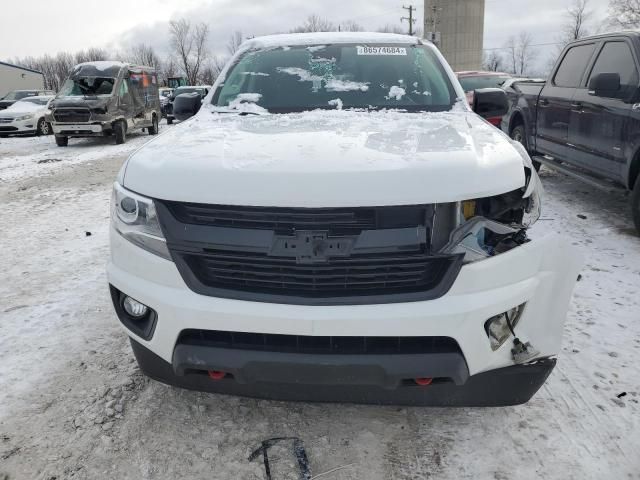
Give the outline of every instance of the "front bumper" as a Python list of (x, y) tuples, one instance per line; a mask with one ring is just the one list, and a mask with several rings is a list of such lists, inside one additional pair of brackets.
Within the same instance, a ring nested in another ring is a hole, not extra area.
[(38, 119), (36, 118), (30, 118), (30, 119), (19, 121), (14, 120), (10, 122), (0, 122), (0, 134), (19, 134), (32, 133), (36, 131), (37, 127)]
[[(277, 398), (306, 399), (305, 393), (293, 393), (291, 385), (302, 386), (304, 372), (284, 383), (276, 376), (268, 382), (241, 382), (226, 379), (214, 385), (205, 377), (186, 375), (178, 357), (182, 354), (175, 346), (181, 332), (188, 329), (262, 333), (300, 336), (369, 337), (450, 337), (458, 343), (466, 369), (460, 386), (456, 382), (429, 386), (444, 393), (425, 400), (426, 404), (512, 404), (525, 402), (540, 386), (553, 367), (552, 358), (559, 353), (567, 307), (581, 264), (581, 258), (569, 243), (556, 236), (542, 238), (495, 257), (464, 266), (450, 291), (441, 298), (428, 301), (374, 305), (314, 306), (273, 304), (200, 296), (187, 288), (174, 263), (141, 250), (111, 230), (111, 257), (108, 269), (109, 281), (114, 287), (157, 311), (157, 322), (152, 339), (145, 341), (127, 330), (134, 343), (134, 349), (143, 369), (152, 377), (183, 387)], [(529, 341), (539, 352), (532, 366), (513, 366), (510, 340), (493, 352), (484, 329), (486, 319), (522, 304), (527, 304), (515, 330), (522, 341)], [(351, 399), (379, 402), (412, 403), (404, 388), (385, 388), (374, 382), (359, 386), (355, 380), (351, 385), (326, 384), (310, 390), (316, 400), (348, 399), (338, 393), (347, 387), (361, 392)], [(504, 397), (471, 401), (484, 381), (497, 388), (505, 378), (509, 379), (503, 388), (518, 391)], [(433, 356), (415, 360), (423, 369), (401, 372), (401, 376), (452, 377), (427, 369)], [(206, 354), (202, 359), (203, 370), (225, 368)], [(367, 389), (379, 390), (380, 396), (369, 396)], [(486, 373), (507, 368), (509, 373)], [(256, 364), (267, 365), (271, 362), (254, 360)], [(456, 393), (460, 387), (471, 393)]]
[[(301, 376), (310, 374), (308, 365), (296, 363), (277, 364), (265, 362), (255, 364), (254, 369), (265, 374), (268, 380), (240, 383), (234, 377), (213, 381), (205, 375), (177, 375), (173, 366), (136, 341), (131, 340), (133, 351), (142, 370), (147, 376), (167, 384), (192, 390), (203, 391), (277, 400), (323, 402), (342, 402), (421, 406), (476, 407), (517, 405), (525, 403), (536, 393), (546, 380), (555, 366), (556, 360), (552, 358), (543, 359), (527, 365), (515, 365), (471, 376), (462, 386), (452, 382), (434, 383), (428, 386), (405, 384), (393, 389), (370, 384), (352, 383), (348, 385), (331, 382), (335, 377), (304, 376), (313, 382), (278, 382), (269, 377), (276, 367), (281, 370), (286, 368), (289, 375)], [(343, 378), (360, 379), (361, 370), (355, 365), (343, 365), (340, 372)], [(250, 365), (252, 360), (249, 354), (244, 363)]]
[(75, 124), (52, 123), (52, 129), (54, 134), (58, 135), (74, 137), (95, 136), (103, 136), (108, 130), (106, 125), (100, 124), (81, 124), (83, 123)]

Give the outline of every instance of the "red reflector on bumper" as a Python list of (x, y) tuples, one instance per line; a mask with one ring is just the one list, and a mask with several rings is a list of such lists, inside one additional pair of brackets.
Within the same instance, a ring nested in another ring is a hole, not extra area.
[(432, 378), (418, 378), (414, 379), (415, 383), (420, 386), (427, 386), (431, 384), (433, 380)]
[(216, 381), (219, 380), (223, 379), (226, 375), (226, 373), (221, 371), (208, 371), (208, 375), (211, 379)]

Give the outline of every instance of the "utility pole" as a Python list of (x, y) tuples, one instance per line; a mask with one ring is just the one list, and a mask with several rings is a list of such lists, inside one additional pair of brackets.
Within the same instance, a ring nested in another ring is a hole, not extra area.
[[(440, 42), (440, 35), (438, 31), (438, 26), (439, 22), (438, 15), (442, 8), (438, 7), (437, 2), (434, 2), (434, 4), (430, 9), (430, 17), (425, 20), (425, 30), (429, 24), (431, 29), (425, 34), (425, 37), (433, 43), (438, 46)], [(426, 16), (426, 10), (425, 13)]]
[(404, 21), (408, 21), (409, 25), (409, 35), (414, 35), (413, 26), (416, 21), (417, 20), (413, 18), (413, 14), (415, 9), (416, 8), (411, 5), (407, 7), (405, 6), (401, 7), (406, 10), (408, 10), (410, 16), (406, 17), (401, 17), (401, 22)]

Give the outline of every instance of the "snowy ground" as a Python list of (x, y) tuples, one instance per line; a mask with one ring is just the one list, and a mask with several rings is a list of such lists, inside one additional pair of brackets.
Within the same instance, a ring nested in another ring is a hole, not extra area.
[[(69, 149), (56, 148), (51, 137), (1, 139), (0, 144), (0, 423), (0, 479), (263, 479), (261, 462), (248, 463), (247, 456), (265, 438), (296, 435), (304, 440), (315, 476), (341, 466), (321, 479), (623, 479), (640, 478), (640, 298), (640, 239), (634, 235), (623, 196), (609, 197), (563, 176), (546, 172), (542, 174), (547, 193), (544, 214), (533, 235), (554, 231), (568, 235), (586, 255), (587, 263), (575, 293), (566, 327), (563, 353), (546, 386), (526, 406), (494, 409), (432, 409), (272, 402), (181, 391), (142, 378), (110, 305), (105, 274), (110, 187), (124, 158), (148, 139), (148, 135), (131, 135), (126, 145), (115, 147), (110, 141), (72, 140)], [(279, 468), (288, 470), (284, 458)]]

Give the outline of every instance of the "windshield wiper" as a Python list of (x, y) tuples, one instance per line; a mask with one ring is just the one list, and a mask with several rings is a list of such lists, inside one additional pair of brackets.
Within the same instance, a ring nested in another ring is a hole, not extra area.
[(211, 110), (213, 112), (211, 113), (230, 114), (236, 114), (241, 116), (254, 115), (258, 115), (258, 116), (267, 114), (268, 112), (263, 113), (251, 111), (244, 110), (228, 109), (223, 109), (219, 107), (216, 107)]

